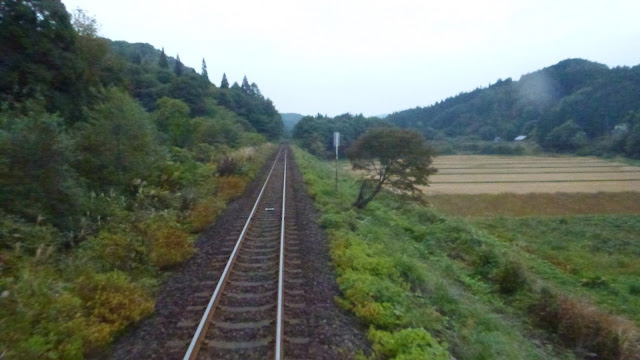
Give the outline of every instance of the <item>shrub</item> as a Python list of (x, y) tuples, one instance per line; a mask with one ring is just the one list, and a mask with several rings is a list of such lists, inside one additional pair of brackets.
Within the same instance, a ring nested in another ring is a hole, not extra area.
[(80, 245), (80, 259), (84, 259), (88, 261), (91, 266), (95, 266), (99, 269), (109, 271), (113, 270), (130, 271), (145, 265), (147, 258), (147, 251), (142, 238), (129, 229), (120, 229), (113, 227), (101, 231), (95, 236), (91, 237)]
[(191, 210), (188, 220), (189, 228), (192, 233), (197, 233), (202, 231), (212, 225), (219, 215), (223, 212), (225, 205), (223, 201), (214, 197), (209, 197), (197, 203)]
[(532, 314), (541, 325), (556, 335), (566, 344), (571, 347), (579, 354), (594, 353), (598, 358), (628, 360), (640, 358), (640, 335), (638, 330), (632, 322), (605, 312), (586, 302), (555, 294), (549, 288), (543, 288), (531, 308)]
[(218, 193), (221, 199), (225, 201), (233, 200), (242, 194), (247, 184), (247, 182), (244, 178), (237, 176), (230, 175), (232, 176), (224, 176), (219, 179), (218, 188)]
[(15, 359), (82, 359), (84, 335), (86, 327), (86, 319), (79, 315), (82, 311), (82, 300), (68, 291), (68, 286), (60, 281), (49, 268), (42, 266), (34, 266), (24, 263), (14, 278), (4, 277), (0, 278), (0, 287), (2, 294), (0, 298), (0, 358)]
[(441, 345), (432, 337), (430, 333), (421, 328), (409, 328), (394, 332), (389, 332), (372, 329), (369, 330), (368, 338), (373, 342), (374, 359), (418, 360), (449, 360), (451, 357), (445, 346)]
[(383, 278), (376, 276), (368, 275), (354, 271), (349, 271), (338, 279), (339, 285), (344, 294), (344, 299), (340, 302), (343, 307), (353, 310), (356, 315), (367, 324), (372, 324), (380, 328), (391, 329), (408, 324), (409, 320), (405, 314), (396, 306), (406, 294), (406, 289), (402, 286), (398, 286), (392, 282)]
[(195, 251), (192, 240), (189, 235), (175, 220), (175, 215), (168, 213), (163, 213), (153, 216), (142, 224), (142, 231), (149, 241), (150, 247), (150, 257), (153, 263), (160, 268), (164, 268), (179, 264), (191, 256)]
[(241, 175), (245, 173), (245, 169), (244, 168), (242, 162), (235, 158), (230, 156), (225, 156), (218, 162), (217, 167), (217, 174), (222, 177), (226, 176), (235, 175)]
[(83, 300), (88, 321), (86, 350), (90, 350), (98, 348), (111, 342), (114, 336), (128, 325), (138, 321), (152, 312), (154, 308), (154, 302), (152, 296), (142, 287), (130, 281), (127, 275), (119, 271), (114, 271), (102, 274), (89, 273), (75, 280), (75, 290), (79, 297)]
[(510, 295), (525, 287), (528, 282), (525, 270), (521, 263), (513, 260), (507, 260), (496, 272), (493, 277), (496, 284), (497, 284), (499, 291), (503, 294)]

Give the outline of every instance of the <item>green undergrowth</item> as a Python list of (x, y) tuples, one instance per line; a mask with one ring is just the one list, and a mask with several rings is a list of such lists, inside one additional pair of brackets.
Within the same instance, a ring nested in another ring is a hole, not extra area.
[(557, 270), (552, 273), (556, 284), (562, 284), (569, 291), (580, 292), (594, 299), (597, 303), (613, 312), (632, 318), (636, 323), (640, 325), (640, 262), (637, 261), (640, 256), (640, 243), (637, 238), (640, 233), (640, 215), (581, 215), (580, 216), (532, 217), (516, 218), (504, 217), (472, 219), (473, 223), (506, 243), (547, 262)]
[(101, 358), (108, 344), (127, 327), (154, 312), (154, 291), (170, 269), (186, 260), (195, 253), (194, 239), (197, 233), (214, 223), (229, 201), (240, 195), (274, 148), (273, 144), (265, 144), (259, 148), (230, 151), (224, 156), (234, 158), (238, 168), (223, 175), (216, 175), (216, 162), (195, 162), (179, 151), (172, 162), (167, 164), (166, 175), (162, 175), (160, 183), (152, 186), (141, 180), (134, 181), (128, 194), (114, 192), (91, 194), (86, 203), (88, 210), (75, 229), (75, 234), (63, 233), (44, 219), (34, 223), (0, 211), (0, 359), (81, 359), (87, 357)]
[(320, 161), (297, 148), (295, 154), (309, 192), (321, 214), (320, 223), (330, 237), (332, 257), (342, 295), (337, 301), (343, 307), (351, 311), (369, 328), (369, 337), (373, 344), (372, 359), (536, 359), (567, 359), (595, 354), (601, 358), (634, 359), (637, 354), (638, 335), (634, 326), (627, 321), (613, 316), (570, 295), (540, 274), (558, 272), (550, 265), (522, 253), (516, 248), (499, 240), (465, 220), (447, 217), (426, 206), (404, 196), (387, 192), (380, 194), (364, 211), (356, 211), (351, 205), (357, 194), (357, 184), (353, 178), (341, 173), (337, 192), (333, 177), (333, 164)]

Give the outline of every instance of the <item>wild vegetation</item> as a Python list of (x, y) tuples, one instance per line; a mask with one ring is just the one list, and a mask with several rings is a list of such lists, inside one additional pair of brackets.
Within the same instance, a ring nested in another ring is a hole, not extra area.
[[(636, 293), (633, 283), (611, 282), (606, 274), (598, 274), (605, 278), (579, 280), (577, 275), (569, 275), (527, 245), (526, 241), (518, 242), (525, 250), (500, 237), (512, 230), (507, 224), (493, 228), (490, 221), (486, 231), (469, 221), (446, 216), (403, 195), (384, 191), (365, 209), (357, 211), (349, 205), (358, 190), (356, 178), (343, 175), (336, 192), (331, 178), (332, 164), (319, 161), (301, 150), (296, 150), (296, 158), (303, 172), (309, 191), (321, 213), (320, 222), (331, 239), (332, 257), (338, 273), (338, 284), (343, 294), (338, 302), (370, 326), (369, 336), (374, 345), (372, 358), (425, 359), (445, 359), (452, 356), (458, 359), (563, 359), (596, 357), (606, 359), (636, 359), (640, 354), (640, 337), (637, 323), (623, 317), (634, 318), (629, 309), (621, 310), (616, 307)], [(604, 282), (612, 286), (608, 288), (626, 292), (615, 306), (608, 303), (615, 295), (597, 297), (596, 292), (608, 292), (597, 287)], [(625, 229), (637, 219), (616, 220), (612, 217), (596, 221)], [(623, 235), (612, 240), (611, 246), (630, 246)], [(599, 246), (597, 233), (587, 242)], [(613, 267), (616, 258), (612, 256), (608, 264)], [(570, 227), (576, 231), (586, 223)], [(575, 233), (569, 239), (578, 239)]]
[(146, 44), (126, 44), (97, 37), (95, 21), (78, 10), (72, 19), (60, 1), (0, 1), (0, 138), (0, 329), (0, 358), (80, 358), (103, 349), (121, 330), (154, 311), (153, 293), (164, 271), (182, 262), (194, 253), (194, 235), (211, 224), (229, 201), (239, 195), (273, 148), (265, 140), (279, 138), (283, 124), (272, 103), (247, 81), (222, 89), (208, 82), (205, 60), (201, 74)]

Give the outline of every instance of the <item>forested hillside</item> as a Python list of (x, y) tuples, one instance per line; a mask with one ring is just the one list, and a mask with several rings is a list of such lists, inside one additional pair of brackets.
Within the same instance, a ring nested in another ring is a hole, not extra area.
[(378, 118), (367, 118), (362, 115), (343, 114), (332, 118), (318, 114), (314, 117), (310, 116), (303, 117), (293, 128), (293, 138), (303, 147), (313, 154), (323, 158), (331, 157), (333, 153), (333, 132), (340, 132), (341, 136), (340, 145), (340, 153), (345, 154), (345, 150), (362, 134), (371, 127), (388, 125), (388, 123)]
[(226, 76), (220, 88), (210, 83), (204, 58), (199, 73), (150, 45), (112, 41), (97, 36), (96, 21), (78, 10), (72, 18), (60, 1), (24, 0), (0, 0), (0, 320), (0, 358), (80, 358), (105, 346), (127, 326), (153, 311), (153, 292), (162, 270), (183, 262), (194, 252), (193, 236), (211, 224), (229, 200), (240, 194), (270, 149), (266, 141), (280, 138), (283, 130), (282, 119), (271, 101), (262, 95), (257, 85), (246, 80), (229, 86)]
[(461, 140), (483, 140), (492, 141), (498, 137), (504, 140), (513, 140), (516, 136), (525, 135), (536, 142), (546, 150), (588, 153), (594, 154), (619, 153), (636, 158), (640, 158), (640, 66), (608, 68), (604, 65), (579, 59), (569, 59), (552, 66), (523, 76), (517, 82), (510, 79), (500, 80), (488, 87), (457, 95), (428, 107), (420, 107), (395, 113), (384, 119), (398, 126), (418, 128), (428, 139), (435, 140), (457, 138)]

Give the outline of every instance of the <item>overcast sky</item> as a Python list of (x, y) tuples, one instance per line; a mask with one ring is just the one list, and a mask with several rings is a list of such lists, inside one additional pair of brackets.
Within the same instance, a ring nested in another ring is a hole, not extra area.
[(172, 56), (179, 54), (184, 63), (200, 72), (202, 57), (206, 59), (210, 80), (218, 86), (224, 71), (230, 82), (240, 82), (245, 74), (251, 82), (256, 82), (265, 96), (271, 98), (279, 112), (337, 115), (348, 112), (370, 116), (430, 105), (445, 98), (510, 77), (516, 80), (522, 75), (570, 58), (581, 58), (614, 66), (632, 66), (640, 64), (640, 0), (466, 0), (462, 1), (376, 0), (213, 0), (108, 0), (62, 0), (70, 12), (79, 7), (97, 19), (101, 36), (116, 40), (149, 43)]

